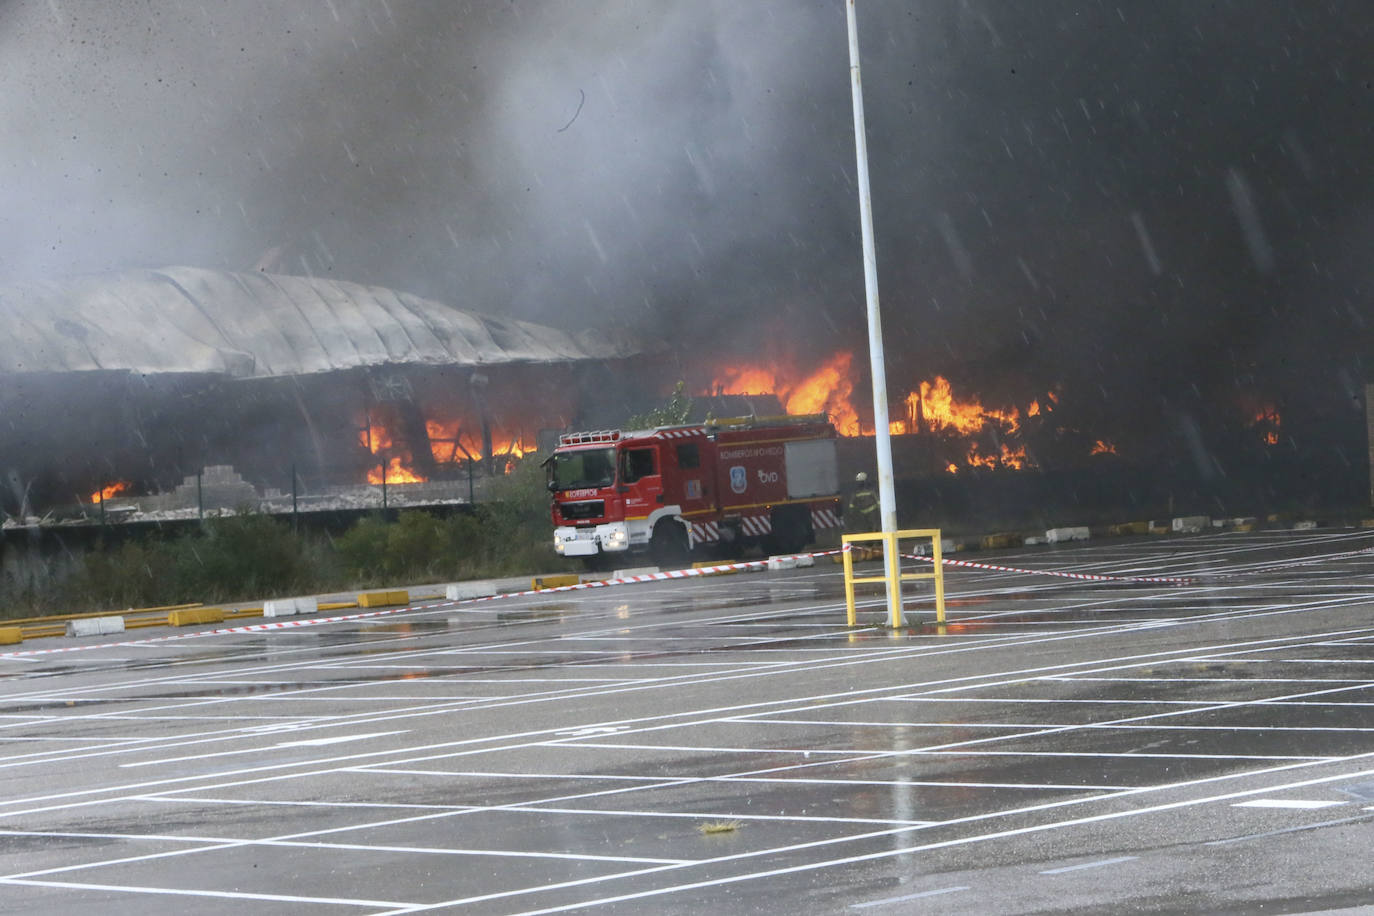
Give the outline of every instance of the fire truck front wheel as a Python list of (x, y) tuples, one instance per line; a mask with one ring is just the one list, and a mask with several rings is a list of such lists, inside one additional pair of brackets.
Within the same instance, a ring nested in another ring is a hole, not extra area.
[(606, 554), (598, 552), (597, 554), (590, 555), (582, 557), (584, 568), (591, 572), (602, 572), (613, 569), (614, 564), (612, 558)]
[(650, 544), (650, 550), (657, 566), (674, 568), (684, 566), (689, 556), (689, 548), (687, 536), (682, 524), (670, 519), (662, 519), (654, 528)]

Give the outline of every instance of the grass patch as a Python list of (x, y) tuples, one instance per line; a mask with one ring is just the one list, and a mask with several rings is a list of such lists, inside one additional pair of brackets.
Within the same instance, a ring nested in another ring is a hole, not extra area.
[(212, 604), (298, 595), (531, 574), (576, 568), (552, 551), (552, 529), (542, 471), (536, 460), (526, 460), (489, 488), (490, 500), (470, 513), (440, 518), (423, 511), (403, 511), (393, 521), (380, 514), (362, 518), (336, 538), (322, 532), (294, 532), (288, 520), (252, 513), (208, 519), (198, 530), (171, 534), (153, 533), (57, 561), (25, 580), (8, 577), (0, 581), (0, 618), (173, 605), (191, 602)]
[(742, 826), (742, 822), (735, 820), (728, 821), (718, 821), (706, 822), (698, 826), (698, 831), (704, 835), (712, 835), (737, 832)]

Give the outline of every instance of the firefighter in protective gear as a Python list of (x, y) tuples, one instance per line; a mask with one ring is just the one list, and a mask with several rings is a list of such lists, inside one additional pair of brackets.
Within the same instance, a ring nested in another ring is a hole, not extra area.
[(856, 533), (877, 531), (879, 501), (868, 481), (867, 473), (859, 472), (855, 477), (856, 489), (849, 502), (845, 516), (846, 529)]

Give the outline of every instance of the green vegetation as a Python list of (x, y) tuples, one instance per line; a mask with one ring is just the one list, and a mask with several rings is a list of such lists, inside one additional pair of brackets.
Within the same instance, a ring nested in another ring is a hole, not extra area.
[[(402, 511), (393, 519), (381, 513), (362, 518), (339, 536), (317, 531), (294, 532), (286, 519), (251, 513), (208, 519), (197, 530), (136, 536), (115, 545), (48, 561), (39, 568), (0, 577), (0, 618), (166, 606), (190, 602), (221, 603), (395, 585), (410, 585), (576, 569), (575, 562), (554, 555), (545, 474), (537, 456), (515, 463), (511, 473), (490, 482), (485, 501), (471, 513), (439, 517), (425, 511)], [(688, 423), (694, 403), (680, 380), (665, 403), (624, 422), (625, 429)]]
[(327, 539), (320, 536), (296, 538), (288, 524), (264, 515), (249, 514), (208, 520), (202, 532), (126, 542), (115, 548), (90, 552), (55, 590), (67, 610), (99, 610), (113, 608), (158, 606), (196, 601), (209, 603), (253, 597), (295, 594), (314, 590), (330, 579), (338, 566), (332, 559)]
[(551, 525), (543, 471), (536, 460), (519, 461), (511, 473), (492, 483), (488, 501), (471, 514), (440, 519), (420, 511), (404, 511), (394, 523), (375, 516), (361, 520), (336, 541), (337, 554), (349, 581), (362, 586), (513, 575), (541, 571), (564, 565), (551, 551)]
[[(166, 606), (191, 602), (220, 603), (398, 585), (410, 585), (576, 569), (574, 562), (554, 555), (544, 470), (537, 456), (516, 462), (510, 473), (491, 482), (484, 502), (471, 513), (439, 517), (424, 511), (402, 511), (393, 519), (381, 513), (360, 519), (336, 538), (319, 531), (294, 532), (288, 520), (250, 513), (206, 520), (199, 530), (143, 536), (48, 564), (49, 568), (27, 574), (29, 578), (0, 577), (0, 618)], [(687, 423), (694, 403), (680, 380), (665, 403), (624, 422), (627, 429)]]
[(632, 416), (625, 421), (624, 429), (647, 429), (661, 426), (680, 425), (689, 422), (694, 400), (686, 393), (685, 381), (679, 380), (665, 404), (653, 408), (643, 414)]
[(290, 521), (253, 513), (207, 520), (200, 530), (167, 536), (155, 535), (91, 551), (33, 581), (0, 580), (0, 617), (162, 606), (196, 601), (215, 603), (348, 590), (385, 585), (407, 585), (542, 572), (573, 567), (552, 552), (547, 490), (538, 457), (517, 462), (511, 473), (493, 482), (486, 501), (470, 513), (441, 518), (423, 511), (401, 511), (394, 521), (379, 514), (362, 518), (337, 538), (315, 531), (293, 533)]

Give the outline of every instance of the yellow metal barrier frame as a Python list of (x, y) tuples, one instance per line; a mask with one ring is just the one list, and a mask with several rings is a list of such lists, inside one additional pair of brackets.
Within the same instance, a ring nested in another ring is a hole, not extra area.
[[(845, 593), (848, 625), (856, 626), (856, 611), (854, 589), (856, 583), (886, 582), (891, 627), (896, 628), (902, 626), (901, 582), (925, 579), (934, 579), (936, 616), (937, 622), (943, 624), (945, 620), (941, 535), (939, 529), (910, 529), (892, 532), (880, 532), (842, 535)], [(933, 571), (928, 573), (901, 573), (900, 568), (900, 555), (897, 548), (899, 540), (928, 539), (932, 542)], [(850, 544), (875, 541), (883, 542), (885, 574), (881, 576), (855, 578), (853, 567), (853, 551)]]

